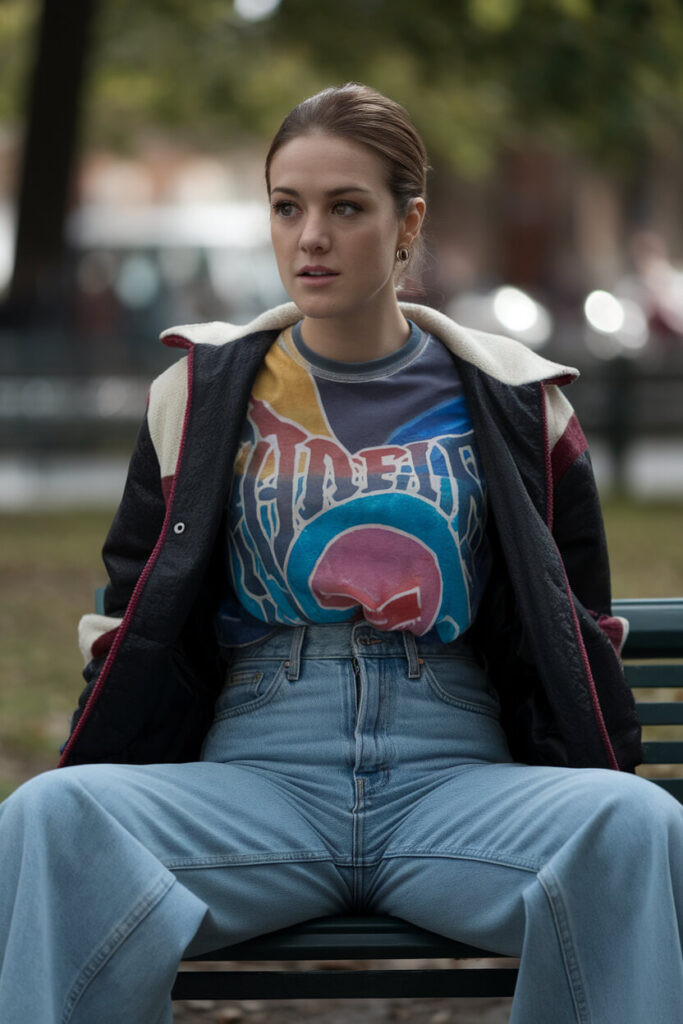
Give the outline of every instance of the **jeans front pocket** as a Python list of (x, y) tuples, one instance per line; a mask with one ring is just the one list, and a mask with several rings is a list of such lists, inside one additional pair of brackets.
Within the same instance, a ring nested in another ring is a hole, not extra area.
[(249, 713), (263, 707), (273, 699), (278, 691), (285, 672), (285, 662), (272, 660), (261, 660), (250, 662), (243, 661), (228, 668), (224, 686), (215, 704), (214, 723), (231, 717)]
[(468, 711), (489, 716), (498, 719), (500, 714), (500, 704), (498, 695), (485, 669), (474, 657), (460, 656), (440, 657), (424, 657), (423, 668), (426, 680), (434, 696), (443, 703)]

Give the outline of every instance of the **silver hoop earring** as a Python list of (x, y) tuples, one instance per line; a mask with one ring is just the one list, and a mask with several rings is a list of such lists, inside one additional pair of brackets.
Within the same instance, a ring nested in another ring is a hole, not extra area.
[(407, 247), (402, 247), (397, 250), (396, 255), (396, 261), (401, 263), (405, 263), (409, 260), (410, 256), (410, 251)]

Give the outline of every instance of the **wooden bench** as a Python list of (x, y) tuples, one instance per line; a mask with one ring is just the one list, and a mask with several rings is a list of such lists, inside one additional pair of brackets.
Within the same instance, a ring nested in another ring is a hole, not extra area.
[[(194, 958), (203, 965), (183, 960), (173, 991), (173, 998), (223, 1000), (260, 999), (510, 996), (514, 991), (517, 967), (493, 953), (449, 940), (393, 918), (356, 916), (319, 919)], [(645, 766), (638, 772), (650, 776), (683, 803), (683, 666), (683, 598), (668, 599), (614, 601), (614, 613), (629, 618), (631, 629), (624, 654), (628, 679), (635, 692), (641, 720), (645, 728)], [(445, 967), (429, 965), (424, 969), (369, 969), (366, 964), (350, 964), (348, 969), (317, 969), (323, 961), (430, 960), (442, 958), (452, 961)], [(479, 958), (493, 959), (493, 966), (463, 967), (460, 962)], [(254, 963), (272, 963), (268, 970), (254, 969)], [(293, 962), (295, 970), (282, 969), (281, 962)], [(239, 966), (249, 961), (250, 970)], [(304, 966), (313, 960), (313, 968)]]

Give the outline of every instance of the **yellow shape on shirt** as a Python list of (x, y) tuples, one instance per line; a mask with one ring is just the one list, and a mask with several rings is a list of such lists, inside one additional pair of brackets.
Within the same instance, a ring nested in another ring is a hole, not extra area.
[[(267, 403), (274, 412), (296, 424), (313, 435), (323, 437), (334, 437), (324, 413), (315, 382), (305, 362), (298, 352), (291, 337), (291, 327), (280, 334), (267, 353), (252, 387), (252, 396), (256, 399)], [(238, 474), (243, 473), (251, 446), (245, 444), (240, 450), (235, 461), (235, 470)], [(274, 461), (271, 455), (262, 470), (261, 476), (274, 471)]]
[(332, 433), (323, 411), (315, 383), (306, 364), (295, 348), (291, 335), (291, 328), (287, 328), (278, 338), (269, 350), (255, 380), (252, 392), (253, 396), (268, 403), (272, 409), (316, 436), (333, 437)]

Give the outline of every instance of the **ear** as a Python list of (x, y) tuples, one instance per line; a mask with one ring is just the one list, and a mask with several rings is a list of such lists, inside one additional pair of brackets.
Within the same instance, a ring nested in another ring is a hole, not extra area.
[(426, 205), (425, 200), (421, 197), (412, 198), (408, 212), (400, 223), (398, 242), (399, 247), (410, 247), (419, 234), (424, 218), (426, 210)]

